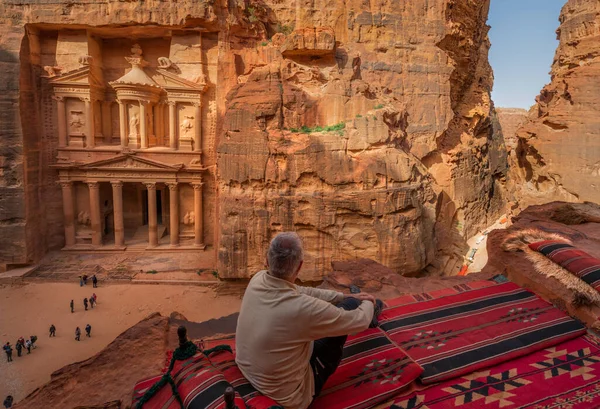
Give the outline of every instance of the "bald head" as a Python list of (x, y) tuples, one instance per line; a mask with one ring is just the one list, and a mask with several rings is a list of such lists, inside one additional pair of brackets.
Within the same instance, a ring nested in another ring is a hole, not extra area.
[(303, 260), (303, 254), (302, 241), (296, 232), (283, 232), (274, 237), (270, 244), (267, 257), (269, 269), (269, 273), (275, 277), (283, 279), (291, 279), (297, 271)]

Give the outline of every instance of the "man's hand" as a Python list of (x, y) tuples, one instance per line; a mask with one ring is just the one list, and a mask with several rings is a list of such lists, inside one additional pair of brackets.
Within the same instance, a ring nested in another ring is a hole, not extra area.
[(361, 301), (371, 301), (374, 305), (376, 300), (375, 297), (367, 293), (357, 293), (359, 294), (355, 294), (347, 295), (346, 298), (353, 298), (357, 299)]

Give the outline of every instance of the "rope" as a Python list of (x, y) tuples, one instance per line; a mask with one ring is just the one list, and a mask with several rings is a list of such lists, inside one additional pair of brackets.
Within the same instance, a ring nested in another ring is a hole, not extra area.
[(203, 354), (207, 357), (211, 354), (217, 352), (223, 351), (227, 351), (231, 353), (233, 353), (231, 347), (227, 345), (218, 345), (214, 347), (207, 350), (203, 351)]

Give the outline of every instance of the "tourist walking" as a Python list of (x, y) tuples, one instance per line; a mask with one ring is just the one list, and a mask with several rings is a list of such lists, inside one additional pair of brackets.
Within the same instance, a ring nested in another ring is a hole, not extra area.
[(32, 343), (30, 339), (27, 339), (24, 344), (26, 349), (27, 349), (29, 355), (31, 352)]
[(7, 356), (7, 362), (12, 362), (12, 348), (10, 344), (10, 342), (7, 342), (5, 346), (2, 348), (4, 349)]
[(25, 341), (24, 337), (20, 336), (17, 342), (20, 344), (21, 344), (22, 348), (25, 348)]
[(12, 408), (14, 398), (10, 395), (8, 395), (5, 399), (3, 403), (5, 409), (9, 409)]
[(93, 288), (97, 288), (97, 283), (98, 281), (96, 276), (95, 273), (92, 277)]
[(80, 341), (80, 338), (81, 332), (79, 327), (76, 327), (75, 334), (75, 339), (76, 341)]
[(86, 312), (88, 309), (88, 299), (86, 298), (85, 297), (83, 301)]
[(21, 358), (23, 346), (18, 340), (15, 346), (15, 347), (17, 351), (17, 356)]
[(71, 300), (70, 304), (71, 312), (72, 314), (74, 311), (74, 300)]
[(49, 337), (55, 337), (56, 335), (56, 328), (53, 323), (50, 327), (49, 331), (50, 333)]
[(82, 276), (79, 276), (80, 280), (80, 287), (83, 287), (84, 284)]
[(32, 335), (33, 336), (30, 336), (31, 345), (34, 350), (36, 348), (35, 344), (38, 338), (37, 337)]
[(97, 304), (97, 297), (96, 293), (93, 293), (92, 296), (93, 300), (94, 298), (94, 303)]
[(95, 300), (93, 296), (91, 296), (89, 300), (91, 308), (93, 309), (94, 308)]
[(91, 337), (91, 325), (89, 324), (87, 324), (85, 328), (86, 334), (87, 337)]
[(85, 285), (87, 285), (87, 282), (88, 276), (84, 274), (82, 277), (83, 283)]

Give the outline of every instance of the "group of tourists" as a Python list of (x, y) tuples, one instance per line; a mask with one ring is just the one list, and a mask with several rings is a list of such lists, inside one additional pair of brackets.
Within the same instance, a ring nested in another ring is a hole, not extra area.
[[(27, 351), (27, 355), (31, 353), (31, 349), (35, 349), (35, 343), (37, 340), (37, 336), (33, 335), (27, 340), (23, 337), (19, 337), (15, 345), (15, 349), (17, 350), (17, 356), (21, 357), (24, 349), (28, 350)], [(3, 347), (7, 357), (7, 362), (13, 362), (12, 356), (13, 352), (13, 348), (9, 341), (5, 343)]]
[[(76, 327), (75, 334), (75, 339), (76, 341), (80, 341), (81, 331), (79, 327)], [(90, 324), (87, 324), (85, 328), (86, 334), (87, 337), (91, 337), (91, 328), (92, 328)]]
[[(91, 297), (88, 299), (87, 297), (83, 299), (83, 303), (85, 311), (89, 310), (88, 309), (88, 305), (93, 309), (96, 304), (97, 306), (97, 296), (94, 292)], [(71, 313), (74, 313), (74, 309), (75, 303), (74, 305), (74, 300), (70, 300), (70, 305)]]
[[(82, 287), (85, 285), (87, 285), (88, 276), (84, 274), (85, 275), (79, 276), (80, 280), (80, 286)], [(97, 288), (98, 279), (97, 278), (95, 274), (94, 274), (91, 279), (92, 280), (93, 288)]]

